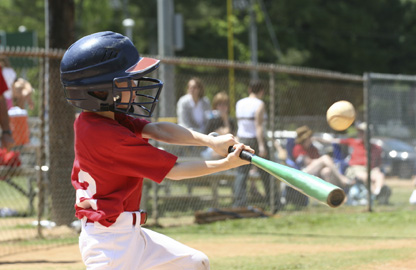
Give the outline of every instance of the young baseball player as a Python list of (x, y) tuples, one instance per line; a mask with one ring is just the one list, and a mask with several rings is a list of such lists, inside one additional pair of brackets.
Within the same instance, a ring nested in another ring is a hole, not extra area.
[[(93, 34), (82, 38), (73, 44), (66, 52), (61, 63), (61, 78), (67, 101), (74, 106), (83, 110), (74, 123), (75, 137), (75, 158), (72, 174), (72, 183), (76, 191), (76, 216), (82, 220), (82, 229), (79, 240), (79, 245), (83, 260), (88, 269), (209, 269), (209, 262), (207, 256), (166, 236), (141, 227), (146, 220), (146, 214), (140, 210), (140, 206), (143, 178), (147, 178), (159, 183), (165, 178), (176, 180), (200, 176), (240, 166), (248, 163), (238, 157), (243, 148), (254, 153), (250, 147), (239, 144), (232, 135), (213, 137), (192, 131), (175, 124), (162, 122), (152, 123), (142, 118), (128, 116), (150, 117), (156, 105), (162, 86), (162, 81), (144, 76), (159, 67), (159, 60), (141, 57), (129, 39), (121, 34), (107, 31)], [(148, 143), (149, 139), (183, 145), (208, 146), (225, 158), (219, 160), (177, 163), (177, 157), (155, 147)], [(227, 150), (229, 146), (234, 146), (236, 151), (228, 155)]]

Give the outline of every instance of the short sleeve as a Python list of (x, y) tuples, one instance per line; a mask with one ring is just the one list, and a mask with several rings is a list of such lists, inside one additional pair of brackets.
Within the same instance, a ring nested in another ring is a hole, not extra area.
[(301, 145), (300, 144), (296, 144), (293, 149), (293, 158), (296, 159), (301, 155), (304, 155), (305, 153)]
[(147, 178), (159, 183), (163, 180), (175, 164), (177, 160), (176, 156), (163, 150), (157, 148), (146, 142), (142, 142), (132, 137), (124, 140), (119, 146), (119, 150), (117, 154), (116, 164), (114, 166), (123, 174), (127, 176)]
[(3, 76), (1, 66), (0, 69), (0, 95), (3, 95), (4, 92), (8, 90), (8, 87), (5, 80)]

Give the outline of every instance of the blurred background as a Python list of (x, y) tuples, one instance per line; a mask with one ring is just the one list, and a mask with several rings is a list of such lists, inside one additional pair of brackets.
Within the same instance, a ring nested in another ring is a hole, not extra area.
[[(75, 194), (70, 182), (73, 154), (73, 121), (79, 111), (66, 103), (59, 75), (60, 60), (68, 46), (83, 36), (100, 31), (110, 30), (129, 36), (141, 54), (161, 59), (162, 66), (152, 76), (164, 80), (164, 88), (153, 121), (177, 121), (176, 104), (180, 97), (186, 94), (188, 80), (197, 76), (204, 85), (205, 95), (211, 102), (216, 94), (223, 91), (229, 95), (229, 116), (235, 119), (235, 103), (248, 95), (247, 89), (250, 81), (257, 80), (264, 84), (267, 116), (265, 134), (271, 159), (286, 165), (291, 152), (290, 143), (296, 136), (296, 128), (307, 124), (317, 137), (329, 139), (357, 136), (356, 124), (368, 122), (367, 139), (382, 148), (382, 170), (391, 193), (388, 201), (382, 203), (365, 190), (342, 208), (348, 211), (397, 211), (411, 207), (410, 197), (412, 193), (416, 164), (416, 76), (416, 62), (412, 60), (416, 50), (416, 1), (404, 0), (331, 1), (285, 0), (222, 0), (202, 1), (180, 0), (98, 0), (1, 0), (0, 5), (0, 56), (8, 61), (2, 63), (3, 70), (13, 69), (16, 77), (30, 82), (28, 100), (13, 113), (14, 134), (22, 134), (13, 150), (19, 155), (20, 164), (5, 164), (0, 167), (0, 241), (6, 243), (0, 249), (0, 255), (43, 246), (77, 242), (77, 228), (73, 209)], [(149, 222), (165, 226), (193, 223), (195, 212), (230, 207), (233, 201), (232, 188), (235, 177), (235, 170), (207, 177), (174, 183), (166, 180), (161, 186), (146, 180), (141, 206), (151, 214)], [(301, 211), (329, 211), (333, 210), (289, 189), (278, 180), (271, 181), (271, 187), (264, 187), (254, 169), (249, 178), (249, 204), (270, 213), (289, 214)], [(355, 106), (357, 121), (347, 131), (335, 132), (326, 123), (326, 110), (337, 100), (348, 100)], [(152, 141), (155, 145), (179, 156), (180, 160), (204, 158), (205, 149), (163, 145)], [(314, 142), (320, 154), (349, 162), (350, 149), (342, 148), (337, 152), (334, 145)], [(276, 187), (278, 192), (272, 194), (281, 204), (275, 205), (266, 198), (266, 189)], [(29, 240), (29, 245), (19, 245), (18, 239)], [(45, 239), (41, 244), (33, 239)]]

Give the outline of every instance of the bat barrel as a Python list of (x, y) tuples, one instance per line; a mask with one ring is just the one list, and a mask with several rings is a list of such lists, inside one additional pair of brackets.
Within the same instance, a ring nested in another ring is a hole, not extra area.
[[(341, 206), (345, 201), (346, 195), (344, 191), (340, 188), (315, 176), (306, 173), (262, 158), (243, 150), (240, 154), (240, 158), (249, 161), (253, 164), (269, 173), (278, 179), (284, 182), (297, 190), (310, 197), (314, 198), (331, 207), (335, 208)], [(230, 152), (235, 151), (231, 145), (228, 150)]]
[(338, 207), (344, 203), (346, 196), (344, 191), (340, 188), (313, 175), (308, 174), (302, 171), (280, 164), (273, 162), (257, 156), (253, 155), (251, 159), (252, 164), (253, 164), (269, 173), (278, 179), (284, 182), (302, 193), (323, 203), (333, 208)]
[(345, 192), (342, 189), (338, 188), (340, 189), (335, 189), (331, 191), (328, 195), (326, 204), (331, 207), (335, 208), (343, 204), (345, 200), (346, 196)]

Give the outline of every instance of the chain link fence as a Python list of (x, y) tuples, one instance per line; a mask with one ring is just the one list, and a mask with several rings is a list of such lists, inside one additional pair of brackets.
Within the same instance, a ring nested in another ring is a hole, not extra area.
[[(255, 70), (256, 80), (260, 80), (265, 86), (266, 92), (264, 99), (267, 109), (266, 134), (270, 159), (279, 163), (286, 164), (290, 147), (289, 143), (295, 139), (296, 135), (295, 129), (306, 124), (314, 131), (315, 135), (320, 137), (346, 135), (346, 132), (336, 134), (331, 130), (326, 121), (326, 110), (337, 100), (349, 100), (357, 109), (358, 118), (363, 118), (363, 77), (359, 76), (319, 70), (275, 65), (252, 65), (222, 61), (206, 61), (191, 59), (166, 58), (163, 62), (175, 66), (175, 86), (176, 100), (186, 93), (187, 82), (192, 78), (197, 77), (203, 81), (206, 94), (211, 100), (215, 94), (221, 91), (226, 91), (230, 97), (231, 109), (235, 108), (235, 103), (240, 99), (248, 96), (248, 87)], [(172, 181), (166, 180), (160, 185), (149, 182), (147, 187), (151, 192), (145, 194), (142, 200), (142, 206), (146, 205), (148, 211), (155, 222), (163, 225), (168, 224), (179, 224), (193, 220), (195, 211), (201, 212), (234, 211), (232, 207), (234, 198), (233, 189), (236, 176), (236, 170), (230, 170), (226, 172), (184, 181)], [(253, 166), (247, 185), (248, 207), (257, 207), (269, 213), (280, 211), (306, 210), (310, 207), (315, 208), (327, 207), (308, 199), (302, 194), (286, 186), (273, 177), (270, 183), (264, 183), (259, 176), (260, 171)], [(155, 143), (155, 145), (179, 156), (181, 161), (200, 159), (204, 158), (204, 148), (180, 146), (172, 146)], [(321, 154), (332, 154), (332, 146), (322, 144), (318, 146)], [(269, 198), (267, 190), (276, 190), (272, 193), (275, 198)], [(234, 75), (231, 85), (229, 76), (231, 68)]]
[[(416, 197), (410, 198), (410, 193), (415, 189), (416, 159), (415, 142), (416, 122), (416, 109), (415, 105), (416, 91), (416, 76), (369, 73), (365, 75), (366, 87), (364, 88), (365, 106), (367, 109), (365, 122), (370, 123), (367, 127), (367, 145), (376, 145), (382, 149), (381, 156), (381, 168), (386, 178), (385, 183), (388, 188), (392, 190), (392, 195), (391, 204), (401, 205), (416, 204)], [(372, 159), (373, 151), (368, 151), (368, 160)], [(408, 189), (399, 188), (403, 186), (407, 187)], [(367, 178), (371, 180), (371, 173)], [(374, 180), (370, 184), (375, 185)], [(372, 209), (371, 204), (368, 209)], [(369, 200), (370, 203), (375, 200)]]
[[(185, 94), (188, 80), (196, 76), (203, 82), (205, 94), (211, 101), (218, 92), (225, 91), (230, 97), (231, 118), (235, 116), (235, 102), (248, 95), (248, 86), (253, 77), (262, 81), (267, 90), (264, 99), (267, 108), (266, 135), (271, 160), (287, 165), (290, 152), (290, 144), (296, 137), (296, 128), (306, 124), (312, 129), (316, 137), (327, 138), (356, 137), (356, 130), (353, 126), (345, 132), (333, 132), (326, 123), (326, 109), (337, 100), (349, 100), (357, 111), (357, 122), (368, 121), (371, 125), (374, 138), (387, 137), (405, 141), (412, 147), (416, 121), (415, 117), (413, 77), (373, 74), (361, 76), (307, 68), (273, 65), (253, 65), (225, 61), (178, 58), (164, 58), (161, 63), (170, 66), (173, 73), (165, 83), (164, 91), (170, 91), (168, 100), (163, 101), (163, 94), (155, 116), (152, 121), (177, 121), (175, 113), (167, 114), (162, 106), (173, 106), (170, 111), (176, 111), (176, 101)], [(18, 76), (27, 79), (35, 90), (33, 96), (34, 108), (27, 108), (30, 141), (12, 150), (20, 153), (21, 166), (1, 166), (0, 227), (1, 255), (48, 246), (77, 242), (79, 226), (74, 216), (75, 193), (70, 182), (73, 157), (73, 136), (72, 125), (78, 111), (66, 103), (59, 78), (59, 65), (63, 52), (59, 50), (46, 52), (42, 50), (5, 48), (0, 53), (8, 57)], [(160, 185), (145, 179), (141, 207), (149, 213), (148, 223), (162, 226), (188, 224), (195, 221), (195, 213), (231, 209), (233, 201), (233, 186), (236, 174), (235, 169), (199, 178), (180, 181), (165, 180)], [(306, 197), (273, 178), (266, 185), (260, 180), (259, 171), (253, 168), (248, 179), (248, 206), (269, 213), (290, 213), (294, 211), (333, 211), (328, 207)], [(387, 180), (393, 191), (389, 205), (374, 204), (379, 209), (391, 207), (407, 207), (410, 194), (408, 183), (415, 167), (416, 154), (409, 150), (406, 162), (397, 164), (388, 160), (394, 153), (386, 149), (383, 153), (385, 159)], [(152, 144), (178, 156), (180, 161), (207, 159), (207, 150), (202, 147), (173, 146), (151, 140)], [(316, 144), (320, 154), (335, 157), (334, 144)], [(344, 207), (361, 212), (372, 200), (353, 206), (347, 203)], [(401, 177), (406, 180), (396, 180), (396, 172)], [(268, 189), (275, 190), (267, 197)], [(348, 155), (348, 150), (341, 149), (344, 154)], [(411, 167), (403, 169), (405, 163)], [(162, 74), (152, 74), (154, 78)], [(397, 156), (407, 155), (397, 152)]]

